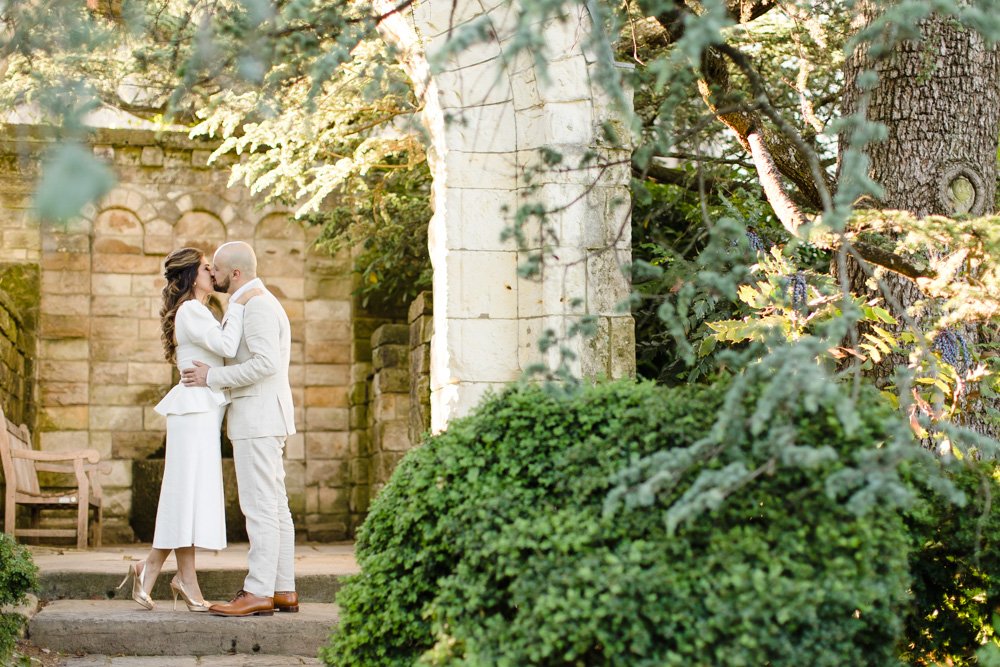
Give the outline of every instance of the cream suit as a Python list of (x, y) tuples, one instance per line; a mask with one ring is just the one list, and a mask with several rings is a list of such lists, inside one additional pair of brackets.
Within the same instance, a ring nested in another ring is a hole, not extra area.
[[(276, 297), (266, 292), (249, 300), (244, 308), (243, 335), (234, 358), (226, 360), (226, 366), (210, 368), (206, 381), (209, 387), (227, 391), (231, 399), (228, 415), (227, 435), (232, 440), (241, 509), (245, 516), (249, 540), (248, 573), (242, 589), (255, 596), (272, 597), (275, 591), (294, 591), (294, 529), (288, 505), (282, 456), (286, 437), (295, 433), (292, 397), (288, 376), (291, 344), (290, 323), (284, 310)], [(231, 301), (247, 290), (264, 287), (260, 279), (254, 279), (231, 295)]]

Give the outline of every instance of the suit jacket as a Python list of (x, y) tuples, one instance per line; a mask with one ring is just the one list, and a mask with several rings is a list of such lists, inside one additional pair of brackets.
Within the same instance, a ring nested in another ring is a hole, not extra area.
[(289, 380), (291, 337), (289, 320), (279, 300), (266, 290), (264, 294), (252, 298), (244, 308), (243, 335), (235, 356), (225, 361), (226, 366), (210, 368), (206, 382), (210, 388), (228, 390), (232, 402), (229, 408), (227, 434), (233, 440), (270, 436), (287, 436), (295, 433), (293, 400)]

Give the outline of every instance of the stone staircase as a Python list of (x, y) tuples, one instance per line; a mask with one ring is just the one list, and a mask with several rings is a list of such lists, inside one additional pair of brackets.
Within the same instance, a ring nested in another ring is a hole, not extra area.
[[(66, 656), (65, 665), (86, 664), (156, 664), (148, 662), (122, 662), (124, 656), (192, 656), (192, 665), (212, 665), (211, 656), (247, 656), (240, 664), (264, 666), (289, 663), (278, 656), (300, 656), (295, 664), (320, 664), (315, 656), (337, 622), (337, 610), (332, 601), (344, 577), (358, 571), (353, 556), (353, 545), (298, 545), (296, 550), (297, 584), (300, 600), (300, 613), (277, 613), (269, 617), (226, 618), (188, 611), (180, 598), (175, 612), (168, 583), (174, 572), (173, 557), (168, 559), (152, 593), (158, 605), (150, 612), (130, 600), (130, 586), (116, 590), (130, 563), (148, 553), (148, 547), (130, 546), (83, 551), (31, 548), (39, 571), (39, 607), (28, 623), (28, 637), (33, 644)], [(232, 545), (223, 552), (199, 552), (197, 556), (200, 587), (209, 601), (228, 601), (241, 586), (245, 571), (247, 545)], [(106, 662), (94, 661), (94, 656), (118, 656)], [(87, 663), (77, 662), (86, 655)]]

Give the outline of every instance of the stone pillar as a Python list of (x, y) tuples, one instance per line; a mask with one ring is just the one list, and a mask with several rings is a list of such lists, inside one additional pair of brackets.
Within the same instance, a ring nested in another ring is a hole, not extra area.
[[(423, 119), (430, 137), (428, 156), (434, 178), (429, 242), (434, 274), (434, 333), (431, 345), (431, 396), (432, 430), (441, 431), (451, 419), (467, 413), (488, 389), (501, 387), (521, 377), (526, 368), (539, 362), (554, 363), (537, 352), (537, 341), (550, 330), (576, 355), (570, 370), (586, 377), (618, 377), (634, 373), (634, 336), (631, 316), (617, 307), (628, 295), (629, 285), (620, 268), (630, 262), (629, 205), (630, 147), (605, 140), (604, 125), (617, 122), (609, 94), (594, 79), (601, 62), (583, 44), (592, 27), (589, 14), (581, 6), (537, 26), (552, 58), (546, 77), (537, 72), (530, 54), (506, 55), (520, 5), (507, 0), (454, 3), (450, 0), (424, 0), (405, 16), (395, 14), (380, 24), (385, 36), (401, 48), (406, 66), (425, 105)], [(473, 21), (485, 23), (490, 39), (463, 49), (432, 73), (426, 55), (438, 51), (464, 24)], [(526, 226), (522, 245), (500, 237), (512, 225), (517, 208), (532, 202), (550, 212), (544, 228)], [(519, 277), (518, 270), (534, 252), (543, 254), (543, 270), (537, 281)], [(596, 319), (597, 337), (586, 339), (568, 337), (572, 326), (585, 315)], [(560, 153), (563, 161), (552, 167), (544, 158), (551, 150)]]
[(430, 397), (430, 347), (433, 331), (432, 292), (427, 291), (418, 295), (409, 308), (409, 338), (410, 358), (409, 362), (410, 378), (410, 397), (409, 438), (412, 445), (419, 444), (424, 434), (429, 431), (431, 422)]
[(371, 340), (373, 368), (374, 372), (371, 381), (369, 411), (371, 461), (370, 466), (371, 493), (373, 497), (388, 480), (399, 461), (411, 445), (409, 435), (410, 393), (409, 346), (410, 330), (407, 324), (384, 324), (373, 333)]

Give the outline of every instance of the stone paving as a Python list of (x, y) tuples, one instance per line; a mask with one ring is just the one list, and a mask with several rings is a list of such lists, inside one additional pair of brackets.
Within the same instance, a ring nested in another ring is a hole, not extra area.
[[(87, 550), (31, 546), (43, 591), (41, 604), (30, 610), (29, 638), (34, 645), (57, 653), (60, 667), (280, 667), (295, 665), (321, 665), (315, 655), (338, 620), (332, 599), (342, 577), (358, 572), (352, 543), (334, 544), (299, 544), (296, 548), (296, 574), (300, 592), (305, 592), (301, 613), (242, 619), (229, 619), (187, 612), (182, 605), (174, 612), (169, 594), (163, 592), (176, 566), (172, 556), (166, 561), (153, 596), (159, 604), (152, 612), (141, 609), (128, 599), (129, 592), (113, 590), (130, 564), (148, 554), (149, 545), (123, 545)], [(235, 544), (220, 552), (198, 550), (196, 557), (201, 585), (209, 600), (227, 599), (236, 591), (246, 570), (247, 544)]]

